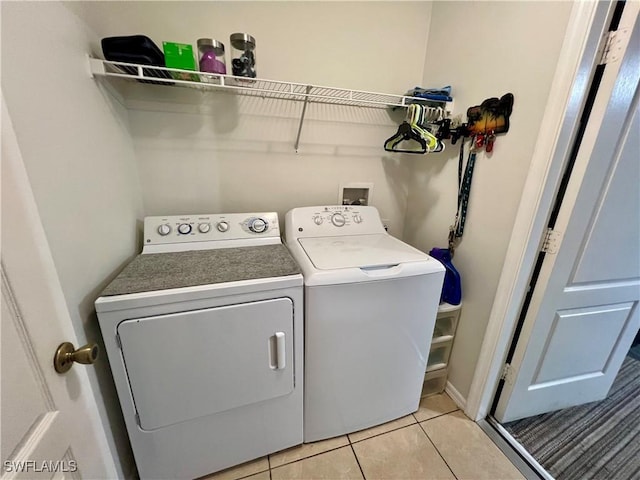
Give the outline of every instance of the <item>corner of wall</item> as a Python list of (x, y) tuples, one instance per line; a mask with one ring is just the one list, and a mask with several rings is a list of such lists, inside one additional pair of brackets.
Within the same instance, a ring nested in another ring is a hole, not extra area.
[(466, 408), (467, 400), (455, 387), (450, 381), (447, 381), (445, 388), (445, 391), (459, 408), (464, 411)]
[[(435, 2), (432, 8), (423, 77), (426, 86), (452, 84), (456, 113), (465, 113), (468, 106), (477, 105), (485, 99), (511, 92), (516, 98), (509, 133), (498, 137), (492, 156), (479, 155), (473, 181), (464, 239), (457, 250), (454, 262), (463, 279), (464, 304), (450, 362), (449, 382), (464, 396), (468, 394), (499, 280), (524, 183), (527, 176), (551, 83), (572, 6), (570, 2), (461, 2)], [(456, 210), (457, 190), (457, 152), (452, 148), (440, 154), (418, 159), (413, 163), (408, 198), (404, 235), (407, 242), (421, 249), (444, 242)], [(488, 67), (485, 55), (474, 55), (473, 46), (491, 43), (495, 61)], [(547, 18), (544, 37), (539, 35), (539, 18), (544, 14)], [(500, 27), (499, 42), (495, 41), (497, 23)]]

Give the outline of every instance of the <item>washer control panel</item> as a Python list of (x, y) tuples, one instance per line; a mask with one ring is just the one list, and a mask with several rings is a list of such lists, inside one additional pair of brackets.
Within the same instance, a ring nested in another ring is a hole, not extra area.
[[(280, 233), (277, 212), (263, 212), (261, 213), (237, 214), (209, 214), (195, 215), (153, 216), (145, 217), (144, 226), (144, 246), (183, 244), (198, 242), (238, 241), (243, 244), (259, 238), (280, 239)], [(212, 244), (211, 248), (224, 248), (228, 242), (221, 245)], [(161, 251), (170, 251), (165, 248)]]
[(292, 238), (343, 235), (373, 234), (386, 232), (376, 208), (369, 206), (340, 206), (305, 207), (296, 208), (288, 212), (286, 216), (286, 239)]

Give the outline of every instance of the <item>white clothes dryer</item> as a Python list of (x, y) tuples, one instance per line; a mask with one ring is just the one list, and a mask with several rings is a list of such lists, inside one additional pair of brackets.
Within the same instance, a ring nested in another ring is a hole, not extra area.
[(301, 443), (303, 439), (303, 281), (298, 266), (282, 243), (276, 213), (145, 217), (143, 251), (105, 289), (95, 303), (101, 330), (140, 477), (144, 479), (193, 479)]
[(376, 208), (368, 206), (297, 207), (286, 214), (285, 243), (302, 269), (305, 286), (305, 360), (304, 441), (309, 442), (353, 432), (396, 419), (417, 410), (445, 272), (444, 267), (436, 260), (386, 233)]

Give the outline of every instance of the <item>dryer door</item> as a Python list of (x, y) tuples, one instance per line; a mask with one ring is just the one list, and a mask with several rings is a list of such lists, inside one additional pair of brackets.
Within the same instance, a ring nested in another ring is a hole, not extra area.
[(293, 343), (293, 304), (289, 298), (274, 299), (123, 321), (117, 329), (122, 347), (122, 354), (141, 428), (149, 430), (289, 394), (294, 386)]

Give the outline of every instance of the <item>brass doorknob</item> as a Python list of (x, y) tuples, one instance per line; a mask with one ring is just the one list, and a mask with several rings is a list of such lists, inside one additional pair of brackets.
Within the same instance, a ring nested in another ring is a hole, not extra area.
[(76, 350), (71, 342), (64, 342), (58, 346), (54, 358), (54, 367), (57, 373), (65, 373), (70, 370), (74, 362), (85, 364), (93, 364), (96, 360), (100, 349), (96, 343), (92, 343), (82, 346)]

